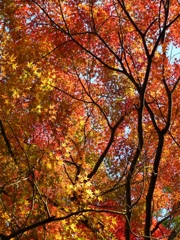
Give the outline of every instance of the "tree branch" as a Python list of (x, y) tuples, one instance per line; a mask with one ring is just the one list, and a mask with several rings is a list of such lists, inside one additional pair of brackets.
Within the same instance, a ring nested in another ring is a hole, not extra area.
[(1, 120), (0, 121), (0, 127), (1, 133), (5, 142), (9, 153), (13, 159), (16, 165), (17, 163), (17, 161), (11, 147), (11, 145), (8, 138), (7, 137), (6, 133), (5, 132), (4, 127)]

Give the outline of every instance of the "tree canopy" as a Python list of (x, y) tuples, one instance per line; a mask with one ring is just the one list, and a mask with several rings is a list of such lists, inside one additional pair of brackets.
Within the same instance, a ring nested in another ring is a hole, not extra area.
[(178, 0), (102, 0), (21, 0), (6, 1), (0, 0), (0, 84), (0, 162), (0, 239), (45, 240), (66, 239), (89, 240), (94, 239), (119, 240), (177, 239), (180, 232), (180, 119), (180, 60), (179, 56), (180, 42), (180, 4)]

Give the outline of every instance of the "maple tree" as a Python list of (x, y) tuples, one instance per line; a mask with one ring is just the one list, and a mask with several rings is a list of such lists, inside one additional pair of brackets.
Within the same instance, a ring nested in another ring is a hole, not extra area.
[(0, 239), (146, 239), (176, 239), (180, 231), (180, 169), (179, 165), (180, 151), (180, 130), (178, 124), (180, 120), (179, 91), (180, 69), (178, 54), (171, 49), (180, 47), (179, 29), (180, 25), (180, 3), (176, 0), (151, 0), (147, 1), (121, 0), (52, 0), (16, 0), (12, 1), (0, 1), (0, 24), (1, 40), (0, 47), (1, 77), (0, 100), (1, 104), (0, 115), (0, 146), (1, 150), (0, 191)]

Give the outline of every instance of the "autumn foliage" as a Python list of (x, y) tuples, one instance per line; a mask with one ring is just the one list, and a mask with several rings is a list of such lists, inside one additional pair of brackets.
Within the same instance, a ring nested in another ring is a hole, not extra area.
[(180, 5), (178, 0), (137, 0), (22, 0), (4, 1), (0, 0), (0, 84), (0, 162), (0, 239), (56, 240), (65, 239), (90, 240), (103, 239), (107, 240), (164, 239), (177, 239), (180, 231), (180, 130), (179, 126), (180, 118), (180, 33)]

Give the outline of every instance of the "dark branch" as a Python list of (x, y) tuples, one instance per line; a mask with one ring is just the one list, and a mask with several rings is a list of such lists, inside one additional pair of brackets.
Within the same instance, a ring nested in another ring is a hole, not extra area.
[(98, 169), (100, 166), (105, 157), (111, 146), (114, 140), (114, 138), (116, 130), (121, 123), (123, 122), (124, 118), (124, 116), (122, 116), (112, 129), (111, 131), (111, 135), (108, 143), (106, 147), (101, 155), (97, 161), (93, 169), (88, 175), (87, 177), (89, 178), (89, 179), (93, 177), (98, 170)]
[(17, 164), (17, 162), (14, 154), (12, 150), (11, 145), (8, 138), (7, 137), (7, 136), (5, 132), (4, 127), (1, 120), (0, 121), (0, 127), (1, 133), (3, 137), (7, 147), (9, 153), (13, 159), (16, 164)]

